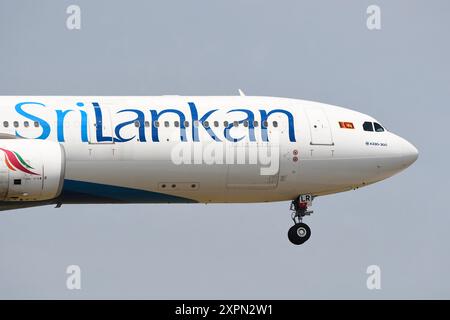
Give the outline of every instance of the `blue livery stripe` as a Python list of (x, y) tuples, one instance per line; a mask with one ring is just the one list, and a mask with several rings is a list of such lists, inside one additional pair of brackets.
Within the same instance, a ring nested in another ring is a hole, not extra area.
[(142, 190), (124, 187), (74, 180), (65, 179), (63, 189), (59, 199), (64, 203), (197, 203), (197, 201), (190, 199), (166, 194), (162, 193)]

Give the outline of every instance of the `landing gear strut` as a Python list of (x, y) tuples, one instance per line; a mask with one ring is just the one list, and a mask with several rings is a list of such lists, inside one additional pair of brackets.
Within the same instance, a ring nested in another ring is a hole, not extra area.
[(304, 216), (309, 215), (314, 211), (308, 210), (308, 206), (312, 204), (313, 196), (309, 195), (301, 195), (294, 200), (293, 200), (291, 204), (290, 209), (292, 213), (291, 217), (294, 222), (294, 226), (291, 227), (288, 232), (288, 237), (291, 242), (296, 245), (302, 244), (310, 238), (311, 234), (311, 230), (308, 225), (302, 222)]

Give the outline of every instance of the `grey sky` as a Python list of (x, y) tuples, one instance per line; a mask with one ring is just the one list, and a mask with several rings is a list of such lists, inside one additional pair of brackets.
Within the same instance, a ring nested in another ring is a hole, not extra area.
[[(65, 206), (59, 209), (45, 207), (0, 213), (0, 298), (280, 298), (295, 299), (318, 298), (450, 298), (450, 218), (448, 207), (449, 176), (447, 147), (450, 91), (449, 1), (323, 1), (44, 1), (0, 1), (0, 94), (35, 95), (233, 95), (239, 87), (249, 95), (281, 96), (314, 100), (351, 108), (372, 115), (391, 130), (414, 143), (420, 151), (419, 160), (406, 171), (388, 180), (360, 190), (315, 199), (313, 215), (305, 220), (312, 227), (312, 237), (304, 246), (296, 247), (289, 243), (286, 232), (291, 225), (289, 203), (234, 205), (100, 205)], [(75, 263), (82, 268), (82, 291), (67, 291), (65, 268)], [(372, 264), (380, 265), (382, 272), (382, 290), (369, 291), (366, 287), (366, 267)], [(366, 7), (374, 3), (381, 7), (382, 30), (370, 32), (366, 27)], [(66, 9), (71, 3), (81, 6), (82, 27), (78, 32), (66, 29)]]

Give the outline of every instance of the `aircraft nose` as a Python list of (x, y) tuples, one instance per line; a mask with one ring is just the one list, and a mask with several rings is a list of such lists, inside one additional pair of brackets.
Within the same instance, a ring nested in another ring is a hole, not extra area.
[(388, 144), (389, 148), (385, 149), (387, 157), (380, 157), (377, 162), (377, 169), (376, 180), (379, 181), (387, 178), (404, 170), (408, 167), (412, 165), (418, 158), (419, 152), (415, 146), (405, 139), (397, 135), (392, 134), (390, 140)]
[(418, 158), (419, 153), (416, 147), (405, 139), (403, 139), (404, 141), (402, 145), (402, 154), (401, 156), (404, 163), (402, 164), (406, 167), (407, 167), (413, 164)]

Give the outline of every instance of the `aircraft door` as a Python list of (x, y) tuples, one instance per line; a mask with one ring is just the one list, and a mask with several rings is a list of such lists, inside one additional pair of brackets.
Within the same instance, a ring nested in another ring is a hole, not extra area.
[(327, 146), (334, 145), (332, 134), (329, 122), (326, 114), (320, 106), (316, 106), (312, 107), (307, 107), (306, 112), (309, 122), (310, 126), (311, 140), (310, 145), (325, 145)]

